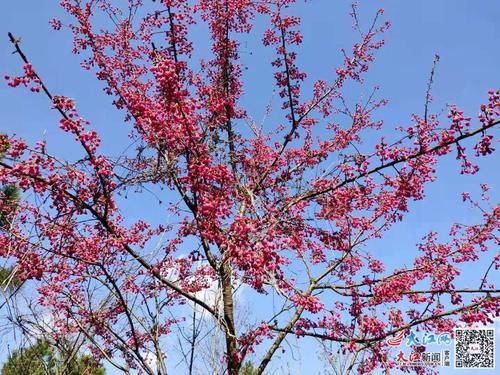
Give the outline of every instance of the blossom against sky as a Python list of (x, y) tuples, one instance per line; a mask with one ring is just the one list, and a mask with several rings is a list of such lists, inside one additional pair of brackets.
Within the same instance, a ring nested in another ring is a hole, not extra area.
[[(420, 1), (416, 2), (382, 1), (375, 5), (385, 7), (386, 17), (394, 23), (387, 36), (387, 45), (379, 54), (368, 79), (369, 84), (381, 84), (381, 95), (388, 98), (391, 104), (379, 114), (389, 126), (407, 124), (411, 114), (423, 111), (424, 93), (434, 54), (438, 53), (441, 58), (436, 74), (433, 110), (438, 113), (446, 111), (445, 103), (457, 103), (474, 117), (488, 89), (498, 87), (500, 82), (497, 65), (499, 54), (494, 45), (500, 36), (497, 17), (500, 7), (498, 1), (484, 1), (481, 6), (469, 1)], [(4, 3), (0, 21), (1, 35), (5, 35), (0, 43), (0, 66), (4, 72), (16, 71), (20, 64), (5, 36), (8, 30), (21, 37), (23, 46), (52, 90), (76, 99), (80, 109), (96, 128), (102, 130), (105, 149), (118, 151), (116, 144), (126, 144), (126, 137), (118, 138), (110, 124), (121, 123), (123, 117), (110, 106), (110, 98), (102, 93), (100, 84), (90, 74), (79, 67), (79, 59), (71, 54), (70, 35), (66, 32), (55, 33), (48, 27), (48, 20), (63, 15), (56, 1), (19, 1)], [(478, 191), (478, 182), (488, 182), (495, 188), (499, 179), (494, 173), (495, 160), (486, 160), (482, 172), (476, 176), (456, 179), (456, 163), (444, 163), (440, 165), (440, 180), (428, 189), (428, 200), (415, 204), (409, 220), (394, 227), (385, 239), (373, 245), (390, 258), (402, 252), (413, 252), (415, 243), (431, 229), (445, 234), (452, 222), (473, 220), (476, 214), (460, 203), (460, 193), (465, 190)], [(305, 48), (308, 52), (300, 62), (313, 78), (330, 72), (340, 57), (339, 48), (349, 45), (349, 31), (351, 21), (347, 15), (349, 2), (317, 0), (303, 5)], [(46, 137), (50, 149), (65, 157), (74, 157), (73, 150), (67, 147), (67, 138), (59, 136), (56, 114), (49, 109), (45, 98), (0, 86), (0, 98), (3, 110), (1, 131), (20, 135), (31, 141)], [(247, 94), (244, 98), (252, 116), (262, 118), (265, 105), (271, 100), (273, 83), (268, 62), (255, 50), (260, 34), (251, 34), (245, 46), (246, 58)], [(374, 3), (361, 3), (360, 10), (367, 20), (374, 10)], [(131, 202), (129, 206), (131, 214), (140, 207)], [(303, 359), (303, 368), (310, 368), (309, 360)]]

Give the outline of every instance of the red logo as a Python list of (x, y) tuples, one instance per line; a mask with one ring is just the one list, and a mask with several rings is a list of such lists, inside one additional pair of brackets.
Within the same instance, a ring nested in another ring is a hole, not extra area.
[(405, 335), (404, 331), (399, 331), (395, 336), (388, 339), (387, 340), (387, 344), (390, 346), (400, 346), (402, 342), (405, 337)]

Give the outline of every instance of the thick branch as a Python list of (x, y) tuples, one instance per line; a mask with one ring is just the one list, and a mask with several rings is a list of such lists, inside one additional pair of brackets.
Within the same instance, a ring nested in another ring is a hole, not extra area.
[(336, 185), (320, 190), (306, 192), (287, 205), (285, 208), (288, 209), (303, 201), (315, 198), (319, 196), (338, 189), (348, 184), (356, 181), (362, 178), (379, 172), (387, 168), (391, 168), (401, 163), (416, 159), (421, 156), (434, 153), (437, 151), (483, 132), (488, 129), (500, 124), (500, 120), (497, 120), (483, 127), (475, 129), (471, 132), (463, 134), (451, 140), (435, 146), (427, 150), (422, 150), (412, 155), (402, 158), (396, 159), (388, 163), (379, 165), (379, 166), (354, 177), (348, 178)]
[(381, 336), (368, 338), (336, 338), (331, 335), (312, 332), (299, 332), (287, 328), (269, 327), (273, 330), (277, 332), (317, 338), (324, 340), (335, 341), (333, 342), (349, 343), (354, 342), (359, 344), (374, 343), (382, 341), (388, 337), (396, 334), (401, 331), (404, 331), (412, 327), (420, 324), (465, 312), (480, 307), (482, 303), (492, 300), (497, 300), (499, 297), (486, 297), (478, 302), (451, 310), (439, 314), (433, 315), (413, 321), (396, 329), (391, 330)]

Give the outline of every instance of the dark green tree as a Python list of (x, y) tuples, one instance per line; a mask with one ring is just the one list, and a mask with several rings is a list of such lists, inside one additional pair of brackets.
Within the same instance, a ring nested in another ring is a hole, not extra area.
[(23, 285), (23, 281), (17, 277), (14, 267), (10, 266), (11, 267), (0, 267), (0, 288), (9, 292), (13, 293), (19, 289)]
[[(11, 221), (12, 217), (15, 213), (20, 197), (20, 193), (18, 187), (12, 184), (6, 184), (0, 187), (0, 229), (7, 230), (10, 226)], [(0, 160), (2, 160), (9, 149), (9, 146), (4, 142), (0, 142)], [(5, 134), (0, 133), (0, 138), (8, 138)]]
[[(14, 214), (15, 214), (20, 197), (20, 193), (17, 186), (10, 184), (6, 184), (0, 187), (0, 230), (8, 231)], [(23, 282), (16, 276), (15, 267), (0, 267), (0, 288), (14, 294), (19, 289)], [(4, 158), (5, 154), (9, 149), (5, 142), (0, 142), (0, 161)], [(0, 138), (8, 138), (5, 134), (0, 133)]]
[(10, 227), (11, 220), (16, 211), (17, 206), (19, 201), (20, 195), (18, 187), (14, 185), (9, 184), (0, 188), (0, 228), (6, 230)]
[(87, 355), (76, 354), (71, 350), (57, 348), (47, 340), (39, 340), (33, 345), (26, 348), (21, 348), (12, 352), (7, 361), (2, 368), (1, 375), (105, 375), (105, 369), (91, 357)]
[(246, 362), (245, 362), (241, 368), (240, 373), (242, 375), (253, 375), (257, 374), (256, 368), (254, 366), (252, 362), (248, 361)]

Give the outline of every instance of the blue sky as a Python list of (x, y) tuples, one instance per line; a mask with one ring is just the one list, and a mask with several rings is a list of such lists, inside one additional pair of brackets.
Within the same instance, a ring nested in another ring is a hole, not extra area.
[[(394, 24), (385, 37), (387, 44), (378, 54), (367, 78), (367, 87), (381, 85), (381, 96), (389, 99), (390, 105), (379, 113), (389, 130), (398, 125), (408, 124), (412, 113), (422, 113), (425, 89), (434, 54), (438, 53), (441, 58), (435, 78), (433, 111), (441, 113), (449, 102), (457, 104), (473, 117), (486, 97), (487, 90), (500, 87), (498, 42), (500, 38), (500, 2), (495, 0), (477, 2), (464, 0), (393, 1), (362, 1), (359, 6), (362, 19), (368, 23), (377, 6), (385, 8), (385, 17)], [(11, 54), (12, 48), (7, 39), (7, 31), (22, 37), (22, 46), (43, 78), (54, 93), (59, 93), (76, 98), (80, 111), (103, 134), (103, 149), (117, 153), (128, 145), (121, 115), (110, 106), (110, 98), (102, 92), (100, 83), (90, 74), (79, 67), (79, 58), (71, 55), (71, 40), (68, 31), (53, 32), (47, 22), (54, 17), (65, 17), (55, 0), (19, 0), (3, 2), (0, 14), (0, 73), (16, 73), (21, 65), (19, 58)], [(438, 168), (439, 180), (427, 189), (427, 200), (413, 204), (407, 221), (396, 226), (382, 239), (369, 246), (387, 260), (412, 255), (415, 245), (430, 229), (446, 234), (451, 223), (457, 221), (473, 222), (479, 215), (460, 202), (459, 194), (463, 191), (477, 192), (479, 182), (487, 182), (495, 188), (498, 184), (498, 175), (494, 168), (498, 161), (498, 156), (480, 161), (484, 167), (477, 176), (458, 177), (458, 165), (449, 157)], [(346, 1), (314, 0), (297, 8), (303, 17), (305, 42), (301, 50), (300, 65), (314, 78), (331, 78), (340, 59), (339, 48), (347, 47), (354, 34), (350, 30), (351, 20), (347, 15), (350, 3)], [(48, 139), (48, 149), (63, 158), (78, 158), (68, 136), (61, 134), (57, 126), (58, 115), (50, 110), (46, 98), (40, 95), (34, 95), (25, 90), (13, 90), (0, 83), (0, 100), (2, 111), (0, 131), (17, 134), (32, 142), (41, 138)], [(262, 118), (265, 106), (271, 98), (273, 82), (269, 65), (270, 53), (259, 47), (259, 24), (255, 32), (248, 36), (242, 46), (243, 58), (246, 68), (246, 94), (242, 102), (257, 121)], [(304, 357), (302, 369), (311, 369), (316, 356), (311, 362)], [(130, 203), (129, 208), (132, 214), (140, 206)], [(195, 54), (203, 55), (205, 46), (199, 42), (200, 49)], [(469, 281), (469, 274), (476, 273), (472, 267), (463, 280)], [(361, 93), (352, 88), (353, 100)], [(202, 40), (202, 35), (195, 35), (195, 40)], [(499, 196), (493, 188), (492, 197)]]

